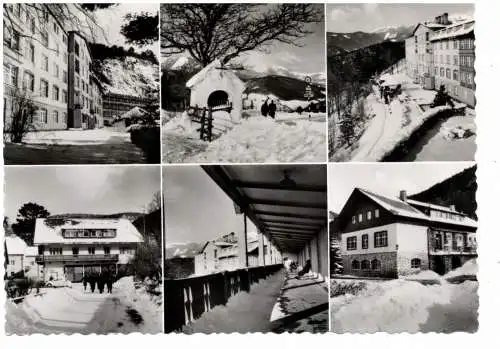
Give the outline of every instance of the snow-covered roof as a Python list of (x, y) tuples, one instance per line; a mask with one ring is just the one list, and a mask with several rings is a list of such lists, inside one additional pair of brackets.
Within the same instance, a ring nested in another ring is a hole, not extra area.
[(448, 207), (420, 201), (410, 199), (406, 199), (409, 204), (428, 208), (451, 213), (464, 215), (464, 214), (452, 209), (453, 208)]
[(143, 117), (148, 114), (148, 112), (141, 108), (137, 106), (135, 107), (134, 107), (120, 116), (119, 118), (122, 119), (139, 118)]
[[(117, 242), (122, 243), (138, 243), (143, 241), (142, 236), (133, 224), (127, 219), (122, 218), (118, 219), (66, 219), (61, 222), (47, 224), (47, 220), (41, 218), (36, 220), (34, 240), (34, 245), (45, 244), (80, 244)], [(116, 229), (116, 237), (84, 237), (66, 238), (62, 236), (63, 229)]]
[(420, 211), (416, 209), (407, 203), (403, 201), (396, 198), (389, 198), (369, 191), (365, 189), (358, 188), (360, 191), (377, 203), (385, 209), (391, 212), (396, 215), (406, 217), (428, 220), (429, 217)]
[(15, 235), (10, 235), (12, 236), (6, 236), (5, 239), (7, 251), (8, 255), (24, 255), (27, 245), (24, 240), (23, 240), (19, 237)]
[(445, 28), (432, 33), (430, 37), (430, 41), (435, 41), (455, 37), (461, 36), (474, 32), (475, 22), (474, 20), (468, 20), (470, 21), (461, 22), (448, 26)]
[(198, 73), (191, 77), (186, 83), (186, 87), (191, 89), (194, 86), (198, 84), (207, 79), (208, 75), (214, 71), (218, 71), (219, 75), (224, 75), (228, 78), (241, 82), (242, 85), (243, 83), (234, 72), (228, 69), (221, 69), (223, 66), (220, 60), (216, 59), (198, 72)]
[[(478, 223), (474, 220), (466, 216), (455, 211), (452, 211), (448, 208), (452, 212), (463, 217), (459, 220), (445, 217), (429, 216), (410, 205), (411, 202), (416, 203), (420, 203), (422, 202), (411, 200), (403, 201), (397, 198), (389, 198), (379, 194), (376, 194), (365, 189), (357, 188), (363, 193), (387, 210), (398, 216), (423, 220), (432, 223), (444, 223), (476, 228)], [(443, 206), (435, 205), (436, 209), (443, 210)]]
[(389, 74), (387, 73), (380, 76), (379, 80), (383, 80), (382, 86), (391, 86), (409, 83), (411, 81), (406, 75), (402, 74)]

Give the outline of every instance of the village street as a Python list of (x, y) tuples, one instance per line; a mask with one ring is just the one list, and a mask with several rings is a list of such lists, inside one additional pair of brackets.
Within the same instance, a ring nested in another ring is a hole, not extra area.
[(97, 333), (129, 333), (133, 332), (152, 333), (157, 333), (162, 331), (161, 316), (155, 317), (154, 312), (161, 314), (161, 307), (152, 305), (140, 295), (131, 295), (127, 282), (119, 282), (111, 294), (105, 293), (100, 294), (97, 290), (91, 294), (88, 285), (85, 293), (81, 283), (76, 283), (70, 288), (42, 288), (39, 296), (29, 295), (20, 303), (16, 305), (9, 303), (9, 307), (17, 309), (9, 309), (9, 318), (6, 325), (7, 333), (12, 326), (12, 332), (19, 333), (80, 333), (84, 334)]

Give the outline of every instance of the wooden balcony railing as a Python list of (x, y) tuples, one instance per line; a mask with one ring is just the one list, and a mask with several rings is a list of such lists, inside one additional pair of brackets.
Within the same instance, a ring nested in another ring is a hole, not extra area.
[(119, 256), (118, 254), (105, 254), (83, 255), (40, 255), (35, 257), (35, 261), (38, 263), (53, 262), (72, 262), (76, 263), (97, 262), (118, 262)]
[(230, 297), (241, 291), (245, 291), (249, 292), (252, 285), (274, 273), (280, 270), (284, 266), (281, 264), (276, 264), (267, 266), (254, 267), (223, 272), (203, 276), (180, 279), (169, 280), (165, 280), (164, 301), (165, 299), (164, 324), (166, 333), (182, 330), (183, 326), (188, 324), (197, 319), (205, 312), (210, 310), (217, 305), (225, 305), (228, 301)]
[(462, 254), (460, 253), (469, 254), (477, 254), (477, 252), (476, 247), (472, 247), (466, 246), (467, 247), (455, 246), (443, 246), (442, 248), (432, 247), (430, 249), (430, 253), (433, 254), (447, 254), (445, 253), (454, 254)]

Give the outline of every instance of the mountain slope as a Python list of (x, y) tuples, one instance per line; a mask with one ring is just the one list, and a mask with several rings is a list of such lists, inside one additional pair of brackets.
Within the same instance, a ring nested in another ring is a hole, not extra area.
[(454, 205), (459, 212), (462, 212), (475, 219), (477, 219), (476, 213), (477, 205), (475, 198), (477, 187), (475, 172), (477, 167), (475, 166), (465, 169), (465, 170), (417, 194), (412, 195), (408, 198), (412, 199), (447, 206)]
[(164, 258), (167, 259), (171, 259), (175, 257), (189, 258), (193, 257), (199, 253), (203, 247), (203, 243), (188, 242), (184, 243), (176, 243), (166, 244)]
[[(299, 80), (295, 78), (275, 75), (253, 78), (246, 81), (246, 93), (257, 93), (265, 95), (271, 94), (282, 100), (288, 101), (291, 100), (305, 100), (304, 95), (306, 84), (303, 80)], [(312, 90), (314, 97), (311, 99), (319, 99), (324, 98), (324, 89), (316, 85), (312, 85)]]

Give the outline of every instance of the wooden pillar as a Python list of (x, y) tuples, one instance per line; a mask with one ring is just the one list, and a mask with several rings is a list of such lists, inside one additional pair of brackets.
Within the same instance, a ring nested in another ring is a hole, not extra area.
[(259, 260), (259, 266), (265, 266), (264, 246), (263, 235), (265, 234), (261, 233), (260, 232), (258, 242)]
[(247, 217), (244, 213), (243, 220), (244, 225), (243, 230), (238, 230), (238, 254), (241, 268), (245, 268), (248, 267), (248, 263), (247, 242)]

